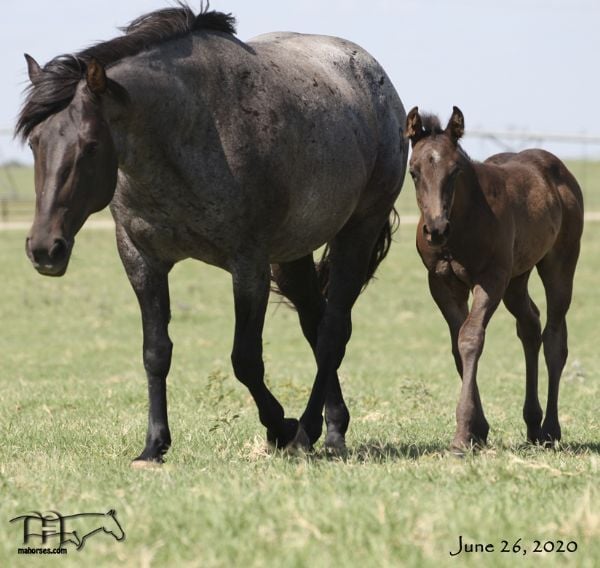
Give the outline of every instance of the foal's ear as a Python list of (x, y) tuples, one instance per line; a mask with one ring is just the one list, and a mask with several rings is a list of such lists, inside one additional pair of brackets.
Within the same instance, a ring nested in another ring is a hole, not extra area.
[(413, 146), (423, 137), (424, 133), (421, 118), (418, 111), (418, 107), (414, 106), (407, 115), (405, 132), (404, 136), (410, 139)]
[(107, 79), (104, 67), (95, 59), (91, 58), (87, 63), (86, 76), (86, 83), (91, 92), (98, 95), (104, 93), (107, 88)]
[(446, 131), (455, 143), (463, 136), (464, 132), (464, 117), (462, 111), (456, 106), (453, 107), (453, 112), (446, 127)]
[(28, 68), (28, 74), (30, 81), (34, 84), (40, 79), (43, 73), (41, 68), (34, 58), (29, 55), (25, 53), (24, 56), (26, 60)]

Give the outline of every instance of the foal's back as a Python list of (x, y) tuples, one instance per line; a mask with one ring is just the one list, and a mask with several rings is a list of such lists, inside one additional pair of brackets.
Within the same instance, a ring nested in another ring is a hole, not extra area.
[(580, 238), (583, 226), (583, 196), (579, 185), (562, 161), (549, 152), (539, 149), (531, 149), (516, 153), (502, 153), (491, 156), (484, 163), (484, 168), (494, 169), (496, 174), (503, 178), (507, 201), (506, 214), (510, 220), (514, 234), (513, 259), (513, 277), (531, 268), (552, 250), (559, 248), (568, 249)]

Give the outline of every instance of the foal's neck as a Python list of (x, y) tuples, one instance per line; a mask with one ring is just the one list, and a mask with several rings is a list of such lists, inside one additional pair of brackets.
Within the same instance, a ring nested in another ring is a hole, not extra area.
[(469, 223), (470, 214), (478, 207), (482, 197), (482, 193), (478, 177), (473, 162), (465, 154), (461, 163), (461, 174), (455, 179), (454, 186), (454, 197), (452, 207), (450, 214), (450, 221), (455, 226), (460, 226), (465, 223)]

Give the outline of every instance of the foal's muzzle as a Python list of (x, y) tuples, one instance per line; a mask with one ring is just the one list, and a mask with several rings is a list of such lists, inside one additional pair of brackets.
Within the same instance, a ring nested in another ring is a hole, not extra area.
[(424, 223), (423, 227), (423, 232), (428, 243), (436, 247), (444, 245), (447, 241), (450, 233), (450, 225), (449, 221), (436, 220), (429, 225)]
[(51, 276), (62, 276), (66, 271), (69, 262), (73, 241), (68, 241), (62, 237), (58, 237), (41, 239), (30, 236), (26, 240), (26, 252), (35, 269), (42, 275)]

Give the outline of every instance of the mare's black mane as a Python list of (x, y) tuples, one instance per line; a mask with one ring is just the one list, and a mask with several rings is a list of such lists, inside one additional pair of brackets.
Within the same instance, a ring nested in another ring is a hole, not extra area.
[(106, 67), (125, 57), (135, 55), (161, 43), (200, 30), (209, 30), (232, 34), (236, 34), (235, 19), (232, 15), (208, 10), (208, 5), (196, 15), (190, 7), (180, 2), (178, 7), (162, 9), (141, 16), (122, 29), (124, 35), (94, 45), (74, 55), (62, 55), (53, 59), (44, 66), (42, 76), (27, 87), (25, 101), (17, 121), (15, 133), (23, 139), (27, 138), (35, 126), (53, 114), (65, 108), (71, 101), (75, 93), (77, 85), (85, 73), (87, 62), (94, 59)]

